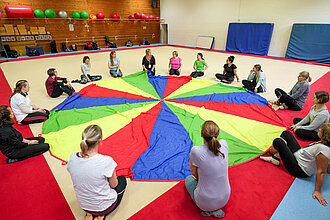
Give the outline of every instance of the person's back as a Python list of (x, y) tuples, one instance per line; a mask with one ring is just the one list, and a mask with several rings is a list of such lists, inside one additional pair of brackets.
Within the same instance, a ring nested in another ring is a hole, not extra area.
[(200, 209), (208, 211), (212, 211), (224, 206), (228, 202), (230, 194), (230, 187), (228, 177), (228, 146), (225, 140), (220, 140), (221, 148), (221, 152), (223, 153), (224, 157), (221, 154), (217, 156), (212, 152), (208, 149), (207, 144), (200, 146), (196, 146), (192, 148), (192, 152), (191, 156), (193, 164), (198, 167), (198, 183), (197, 187), (195, 191), (195, 200), (197, 205)]
[(108, 179), (112, 176), (114, 170), (117, 165), (111, 157), (98, 154), (92, 157), (88, 158), (84, 158), (78, 153), (73, 153), (70, 157), (67, 167), (72, 179), (73, 184), (76, 194), (77, 200), (81, 207), (86, 210), (100, 211), (104, 210), (110, 206), (115, 202), (117, 198), (117, 194), (115, 190), (110, 187)]
[(304, 105), (310, 91), (310, 86), (308, 82), (297, 82), (294, 86), (289, 93), (294, 100), (296, 101), (297, 105), (301, 108), (303, 108)]

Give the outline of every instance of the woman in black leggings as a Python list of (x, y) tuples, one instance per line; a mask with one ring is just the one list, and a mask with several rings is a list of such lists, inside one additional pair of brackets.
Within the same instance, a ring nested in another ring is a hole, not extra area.
[(10, 108), (5, 105), (1, 105), (0, 108), (0, 149), (3, 154), (7, 157), (6, 161), (8, 164), (11, 163), (27, 159), (44, 153), (49, 150), (49, 145), (46, 143), (44, 143), (45, 139), (41, 137), (34, 137), (23, 139), (21, 133), (11, 126), (14, 124), (14, 116)]
[(260, 158), (265, 161), (272, 163), (275, 165), (279, 165), (282, 159), (283, 164), (289, 173), (294, 176), (300, 178), (305, 178), (311, 176), (316, 173), (316, 182), (314, 191), (313, 198), (317, 198), (319, 202), (323, 205), (327, 205), (326, 199), (322, 196), (321, 191), (322, 186), (324, 179), (325, 173), (328, 171), (329, 174), (330, 156), (330, 124), (323, 124), (318, 134), (321, 140), (320, 142), (316, 142), (302, 149), (293, 135), (290, 131), (286, 131), (282, 132), (281, 137), (274, 140), (272, 146), (270, 150), (270, 156), (261, 156)]

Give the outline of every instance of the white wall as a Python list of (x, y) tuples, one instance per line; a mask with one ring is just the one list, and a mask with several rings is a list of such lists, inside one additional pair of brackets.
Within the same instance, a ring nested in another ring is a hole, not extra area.
[(287, 47), (293, 23), (330, 23), (330, 1), (328, 0), (240, 0), (183, 0), (161, 0), (160, 7), (161, 17), (168, 23), (169, 35), (169, 43), (196, 46), (197, 35), (211, 35), (215, 36), (215, 49), (225, 50), (228, 27), (229, 22), (270, 22), (274, 23), (274, 28), (269, 53), (270, 56), (277, 56), (284, 57)]

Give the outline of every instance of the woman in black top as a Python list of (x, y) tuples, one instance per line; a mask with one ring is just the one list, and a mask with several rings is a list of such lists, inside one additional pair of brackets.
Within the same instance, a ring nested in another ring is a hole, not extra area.
[(156, 71), (155, 68), (155, 64), (156, 64), (154, 56), (151, 53), (151, 49), (146, 49), (145, 53), (147, 54), (143, 57), (142, 64), (142, 66), (144, 71), (150, 71), (153, 76), (154, 76)]
[(226, 61), (226, 64), (222, 67), (224, 68), (223, 73), (224, 74), (217, 73), (215, 74), (216, 78), (220, 80), (222, 82), (231, 84), (234, 80), (234, 75), (236, 78), (238, 83), (239, 81), (239, 79), (237, 73), (237, 68), (235, 64), (233, 64), (234, 58), (236, 57), (232, 56), (229, 56)]
[(41, 137), (34, 137), (23, 139), (21, 133), (16, 130), (12, 125), (14, 124), (14, 117), (13, 113), (9, 107), (5, 105), (1, 105), (0, 108), (0, 149), (2, 153), (7, 157), (6, 161), (8, 164), (11, 163), (27, 159), (44, 153), (49, 150), (49, 145), (46, 143), (44, 143), (45, 139)]

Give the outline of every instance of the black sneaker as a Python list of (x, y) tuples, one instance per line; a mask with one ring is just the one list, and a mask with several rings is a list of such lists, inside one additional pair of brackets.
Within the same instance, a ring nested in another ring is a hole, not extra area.
[(7, 158), (6, 161), (7, 164), (9, 164), (19, 161), (18, 159), (13, 159)]
[(76, 80), (72, 80), (71, 83), (79, 83), (79, 80), (77, 78)]

